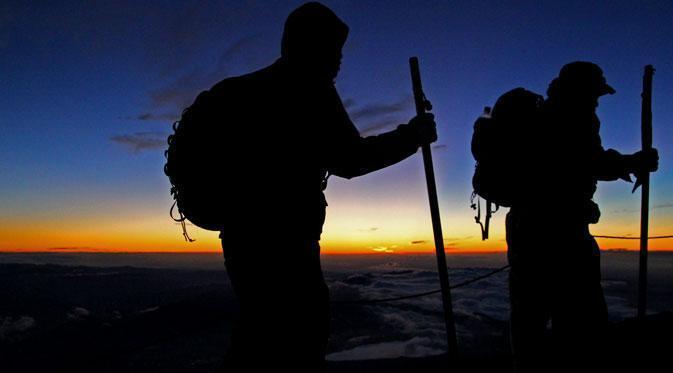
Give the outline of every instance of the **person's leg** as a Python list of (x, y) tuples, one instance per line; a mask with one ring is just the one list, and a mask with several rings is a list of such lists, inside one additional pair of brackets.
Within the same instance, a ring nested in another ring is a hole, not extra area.
[[(249, 256), (249, 255), (226, 255), (225, 264), (230, 281), (237, 298), (240, 312), (231, 339), (231, 344), (225, 355), (225, 365), (228, 371), (242, 371), (260, 361), (260, 357), (265, 355), (269, 341), (270, 326), (266, 324), (271, 320), (265, 316), (263, 311), (271, 301), (264, 296), (266, 292), (265, 283), (269, 282), (265, 277), (266, 271), (262, 270), (263, 266)], [(233, 251), (229, 243), (228, 248)]]
[(546, 332), (549, 314), (547, 279), (541, 253), (542, 248), (538, 247), (539, 243), (536, 239), (536, 232), (524, 229), (515, 219), (514, 215), (508, 214), (507, 219), (507, 232), (508, 258), (510, 266), (509, 287), (510, 295), (510, 341), (515, 372), (537, 372), (545, 370), (545, 356), (547, 355)]
[(232, 342), (229, 359), (247, 368), (272, 362), (280, 367), (305, 367), (317, 372), (324, 369), (324, 358), (329, 332), (329, 296), (320, 265), (319, 246), (317, 241), (296, 241), (274, 247), (274, 251), (262, 254), (233, 256), (227, 258), (227, 269), (241, 306), (241, 318)]
[(545, 290), (541, 285), (541, 279), (537, 276), (527, 273), (526, 268), (518, 268), (519, 262), (511, 267), (510, 278), (510, 335), (512, 355), (516, 372), (535, 372), (544, 371), (546, 357), (548, 348), (546, 334), (547, 324), (549, 320)]
[(590, 368), (599, 368), (598, 360), (603, 343), (602, 339), (607, 326), (607, 308), (601, 284), (600, 263), (600, 255), (597, 243), (587, 232), (568, 244), (568, 250), (563, 259), (559, 261), (555, 286), (558, 296), (553, 304), (552, 326), (558, 360), (570, 369), (579, 365)]
[(278, 310), (284, 322), (277, 332), (281, 337), (277, 344), (282, 345), (283, 360), (290, 366), (306, 368), (312, 371), (319, 372), (325, 369), (325, 355), (329, 334), (330, 315), (329, 310), (329, 293), (323, 275), (320, 263), (320, 248), (317, 241), (302, 242), (297, 245), (302, 247), (290, 262), (286, 263), (286, 274), (283, 287), (287, 289)]

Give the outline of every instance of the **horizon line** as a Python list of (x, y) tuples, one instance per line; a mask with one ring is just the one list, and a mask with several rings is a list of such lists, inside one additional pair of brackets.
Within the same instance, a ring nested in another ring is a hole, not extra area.
[[(222, 251), (181, 251), (177, 250), (165, 251), (120, 251), (78, 250), (25, 250), (15, 249), (13, 250), (0, 250), (0, 254), (196, 254), (201, 255), (205, 254), (216, 255), (222, 255)], [(323, 256), (348, 256), (346, 255), (369, 256), (398, 255), (436, 255), (435, 251), (406, 251), (402, 252), (325, 252), (320, 254)], [(500, 249), (498, 250), (464, 250), (466, 251), (448, 250), (444, 251), (447, 255), (496, 254), (507, 254), (507, 249)], [(614, 248), (600, 249), (601, 252), (632, 252), (637, 253), (640, 249)], [(673, 252), (673, 249), (651, 249), (647, 252)]]

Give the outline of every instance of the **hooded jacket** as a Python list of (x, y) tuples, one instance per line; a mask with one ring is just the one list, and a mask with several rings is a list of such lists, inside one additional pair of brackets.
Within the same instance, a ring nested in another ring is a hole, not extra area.
[(242, 234), (270, 234), (309, 240), (320, 240), (327, 205), (323, 191), (327, 173), (349, 179), (392, 165), (415, 153), (420, 145), (414, 130), (403, 124), (395, 130), (376, 136), (362, 137), (350, 119), (334, 86), (333, 78), (322, 73), (336, 67), (321, 63), (337, 52), (338, 57), (348, 29), (328, 8), (316, 3), (309, 3), (299, 8), (288, 17), (282, 43), (282, 56), (270, 66), (246, 75), (225, 79), (211, 88), (210, 93), (221, 109), (217, 120), (220, 155), (224, 161), (222, 184), (224, 199), (221, 207), (227, 218), (220, 237), (224, 238)]

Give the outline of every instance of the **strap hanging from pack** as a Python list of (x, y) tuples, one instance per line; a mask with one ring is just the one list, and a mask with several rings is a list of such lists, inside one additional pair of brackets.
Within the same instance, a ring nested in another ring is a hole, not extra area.
[[(476, 210), (477, 214), (474, 219), (475, 221), (480, 227), (482, 237), (482, 241), (488, 239), (489, 235), (489, 230), (491, 215), (499, 210), (499, 205), (496, 204), (495, 210), (491, 210), (492, 202), (487, 200), (486, 203), (486, 214), (484, 223), (481, 222), (481, 210), (480, 199), (475, 191), (473, 191), (470, 200), (471, 205), (469, 206), (474, 210)], [(477, 199), (477, 203), (475, 205), (474, 201), (475, 197)]]
[(179, 218), (176, 218), (173, 213), (174, 209), (175, 208), (177, 204), (177, 200), (176, 199), (171, 207), (171, 208), (169, 213), (171, 218), (175, 221), (180, 223), (182, 228), (183, 234), (185, 241), (190, 242), (194, 242), (195, 240), (190, 237), (186, 229), (186, 217), (180, 212), (178, 207)]

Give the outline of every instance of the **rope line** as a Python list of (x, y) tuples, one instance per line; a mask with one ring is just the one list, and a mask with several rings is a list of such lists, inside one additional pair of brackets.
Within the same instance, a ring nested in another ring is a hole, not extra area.
[[(375, 299), (350, 300), (334, 301), (331, 303), (335, 304), (374, 304), (378, 303), (396, 301), (409, 299), (422, 297), (442, 292), (441, 289), (437, 289), (431, 291), (389, 298)], [(465, 286), (492, 276), (509, 268), (509, 264), (501, 267), (486, 274), (461, 282), (450, 287), (450, 289), (454, 289)]]
[[(338, 300), (330, 302), (333, 304), (372, 304), (396, 301), (423, 297), (435, 294), (440, 293), (442, 289), (438, 289), (430, 291), (395, 297), (378, 299), (345, 300)], [(486, 274), (461, 282), (450, 287), (450, 289), (460, 288), (492, 276), (509, 268), (509, 264), (499, 268)], [(596, 238), (616, 239), (635, 240), (639, 240), (641, 237), (624, 236), (594, 235), (592, 236)], [(673, 235), (665, 235), (661, 236), (651, 236), (647, 239), (668, 239), (673, 238)]]
[[(636, 240), (640, 240), (640, 237), (626, 236), (618, 236), (598, 235), (597, 235), (592, 236), (596, 238), (617, 239), (625, 239)], [(673, 235), (666, 235), (662, 236), (649, 236), (648, 239), (664, 239), (673, 238)]]

